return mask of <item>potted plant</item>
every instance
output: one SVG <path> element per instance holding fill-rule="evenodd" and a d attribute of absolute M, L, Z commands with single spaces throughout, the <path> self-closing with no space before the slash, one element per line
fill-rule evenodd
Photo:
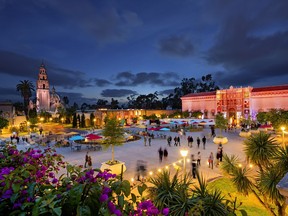
<path fill-rule="evenodd" d="M 251 130 L 250 132 L 251 127 L 252 119 L 251 121 L 251 116 L 249 115 L 247 119 L 241 119 L 241 130 L 239 134 L 239 136 L 247 138 L 247 137 L 251 136 Z"/>
<path fill-rule="evenodd" d="M 122 145 L 125 140 L 124 135 L 124 130 L 121 126 L 120 120 L 119 122 L 115 116 L 106 119 L 105 125 L 101 134 L 105 137 L 104 146 L 109 147 L 111 147 L 112 155 L 112 156 L 111 160 L 103 162 L 100 169 L 103 170 L 109 169 L 114 174 L 120 174 L 126 170 L 126 167 L 124 162 L 117 160 L 115 160 L 114 151 L 114 147 Z"/>
<path fill-rule="evenodd" d="M 223 113 L 218 113 L 216 116 L 215 120 L 215 124 L 216 128 L 219 128 L 220 130 L 220 135 L 214 137 L 213 142 L 216 144 L 226 144 L 228 141 L 227 137 L 224 137 L 222 134 L 223 128 L 224 130 L 227 126 L 228 121 L 227 120 L 224 116 Z"/>

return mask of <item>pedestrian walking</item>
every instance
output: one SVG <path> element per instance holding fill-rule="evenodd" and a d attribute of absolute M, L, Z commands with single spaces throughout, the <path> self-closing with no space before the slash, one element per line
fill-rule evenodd
<path fill-rule="evenodd" d="M 220 162 L 222 162 L 223 154 L 223 147 L 221 143 L 219 145 L 220 153 L 219 158 Z"/>
<path fill-rule="evenodd" d="M 201 164 L 201 155 L 200 150 L 197 155 L 197 166 L 199 167 Z"/>
<path fill-rule="evenodd" d="M 173 137 L 169 136 L 167 138 L 167 143 L 170 148 L 171 146 L 171 142 L 172 138 Z"/>
<path fill-rule="evenodd" d="M 196 178 L 197 166 L 197 162 L 194 156 L 194 154 L 192 154 L 191 157 L 192 172 L 192 175 L 194 179 Z"/>
<path fill-rule="evenodd" d="M 151 145 L 151 141 L 152 139 L 150 135 L 148 138 L 148 141 L 150 147 Z"/>
<path fill-rule="evenodd" d="M 159 161 L 161 164 L 163 156 L 164 153 L 161 147 L 160 147 L 158 151 L 159 155 Z"/>
<path fill-rule="evenodd" d="M 148 137 L 144 136 L 144 146 L 147 146 L 147 138 Z"/>
<path fill-rule="evenodd" d="M 88 168 L 90 168 L 91 170 L 92 166 L 92 160 L 91 156 L 88 156 Z"/>
<path fill-rule="evenodd" d="M 218 147 L 216 155 L 216 162 L 215 163 L 216 167 L 218 167 L 220 160 L 220 151 L 221 151 Z"/>
<path fill-rule="evenodd" d="M 190 136 L 188 136 L 187 139 L 187 144 L 189 148 L 190 145 Z"/>
<path fill-rule="evenodd" d="M 166 148 L 165 148 L 163 152 L 164 160 L 166 160 L 168 156 L 168 152 Z"/>
<path fill-rule="evenodd" d="M 175 146 L 179 145 L 177 143 L 178 140 L 176 136 L 174 138 L 174 146 Z"/>
<path fill-rule="evenodd" d="M 207 137 L 203 136 L 202 141 L 203 145 L 203 149 L 205 149 L 206 142 L 206 138 Z"/>
<path fill-rule="evenodd" d="M 137 174 L 137 181 L 140 181 L 145 179 L 146 175 L 146 170 L 147 170 L 146 166 L 146 162 L 142 160 L 137 160 L 136 172 Z"/>
<path fill-rule="evenodd" d="M 199 137 L 197 137 L 197 146 L 199 149 L 200 143 L 201 142 Z"/>
<path fill-rule="evenodd" d="M 213 163 L 214 159 L 213 152 L 211 152 L 208 159 L 209 168 L 212 168 L 213 170 Z"/>
<path fill-rule="evenodd" d="M 190 146 L 192 149 L 193 145 L 194 140 L 192 136 L 190 136 Z"/>
<path fill-rule="evenodd" d="M 180 137 L 178 135 L 177 139 L 178 145 L 181 146 L 180 141 Z"/>
<path fill-rule="evenodd" d="M 85 157 L 85 161 L 84 168 L 88 167 L 87 166 L 87 165 L 89 158 L 89 152 L 87 152 Z"/>

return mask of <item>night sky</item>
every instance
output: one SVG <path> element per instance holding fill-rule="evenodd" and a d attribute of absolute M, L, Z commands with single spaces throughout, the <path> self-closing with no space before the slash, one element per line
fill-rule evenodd
<path fill-rule="evenodd" d="M 79 103 L 86 102 L 92 105 L 98 99 L 105 99 L 110 102 L 112 97 L 122 103 L 130 95 L 148 94 L 156 92 L 165 97 L 179 86 L 183 78 L 201 78 L 202 75 L 211 74 L 221 88 L 247 86 L 255 87 L 288 84 L 288 0 L 238 0 L 203 0 L 199 1 L 187 0 L 65 0 L 0 0 L 0 84 L 0 100 L 22 101 L 15 87 L 22 80 L 31 80 L 35 85 L 42 60 L 46 66 L 49 82 L 62 97 L 67 95 L 71 103 L 75 101 Z"/>

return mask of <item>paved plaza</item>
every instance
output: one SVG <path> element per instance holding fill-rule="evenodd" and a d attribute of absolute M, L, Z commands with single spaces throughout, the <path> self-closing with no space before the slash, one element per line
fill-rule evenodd
<path fill-rule="evenodd" d="M 139 140 L 126 143 L 121 146 L 115 146 L 115 159 L 125 162 L 127 169 L 124 175 L 124 179 L 130 180 L 136 176 L 136 168 L 137 160 L 143 160 L 147 162 L 147 176 L 151 170 L 154 174 L 158 172 L 158 169 L 166 169 L 168 167 L 172 173 L 175 172 L 175 166 L 172 165 L 176 163 L 176 167 L 183 167 L 182 162 L 180 164 L 179 160 L 183 159 L 180 153 L 180 149 L 184 148 L 188 149 L 188 154 L 187 159 L 189 159 L 191 154 L 197 155 L 199 150 L 201 153 L 201 165 L 199 170 L 207 180 L 210 180 L 221 176 L 220 169 L 214 166 L 213 170 L 209 168 L 207 163 L 209 154 L 213 152 L 215 161 L 216 159 L 216 154 L 218 146 L 209 139 L 210 128 L 207 128 L 200 132 L 187 132 L 186 135 L 181 137 L 181 146 L 174 146 L 173 140 L 170 148 L 167 144 L 167 139 L 159 138 L 152 139 L 151 146 L 144 146 L 144 141 L 143 137 Z M 229 155 L 234 154 L 238 156 L 241 161 L 245 162 L 245 157 L 243 151 L 243 138 L 239 136 L 239 131 L 231 131 L 229 132 L 223 132 L 223 135 L 228 137 L 228 143 L 223 145 L 223 153 Z M 65 157 L 64 160 L 72 164 L 84 165 L 85 160 L 85 156 L 88 150 L 84 147 L 79 151 L 71 151 L 71 147 L 66 147 L 56 148 L 57 153 L 61 154 Z M 111 160 L 111 148 L 100 151 L 89 150 L 89 154 L 92 158 L 92 168 L 100 168 L 102 162 L 109 160 Z M 159 161 L 159 157 L 158 150 L 160 147 L 168 149 L 168 156 L 166 160 L 163 158 L 162 162 Z M 203 148 L 202 141 L 199 149 L 197 148 L 196 139 L 199 135 L 200 139 L 204 136 L 208 137 L 205 151 Z M 188 148 L 187 141 L 187 136 L 193 136 L 194 140 L 192 148 Z M 172 136 L 172 139 L 179 134 L 175 132 L 166 131 L 160 133 Z M 186 171 L 191 173 L 191 162 L 187 161 L 186 166 Z M 19 149 L 24 149 L 28 147 L 20 143 L 18 146 Z M 136 132 L 144 129 L 132 128 L 130 130 Z M 154 131 L 154 135 L 161 132 Z"/>

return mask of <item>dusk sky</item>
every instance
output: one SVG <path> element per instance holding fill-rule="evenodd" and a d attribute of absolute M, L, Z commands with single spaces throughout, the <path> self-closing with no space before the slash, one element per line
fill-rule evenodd
<path fill-rule="evenodd" d="M 97 99 L 105 99 L 110 102 L 112 97 L 120 102 L 126 101 L 127 96 L 153 93 L 157 92 L 165 97 L 179 86 L 182 78 L 201 78 L 202 75 L 211 74 L 221 88 L 247 86 L 255 87 L 288 84 L 288 0 L 282 0 L 232 0 L 120 0 L 116 1 L 104 0 L 0 0 L 0 84 L 0 101 L 22 101 L 15 87 L 22 80 L 31 80 L 35 86 L 39 68 L 43 60 L 46 67 L 51 87 L 54 86 L 60 97 L 67 96 L 72 104 L 75 100 L 79 103 L 86 102 L 90 104 L 96 103 Z"/>

